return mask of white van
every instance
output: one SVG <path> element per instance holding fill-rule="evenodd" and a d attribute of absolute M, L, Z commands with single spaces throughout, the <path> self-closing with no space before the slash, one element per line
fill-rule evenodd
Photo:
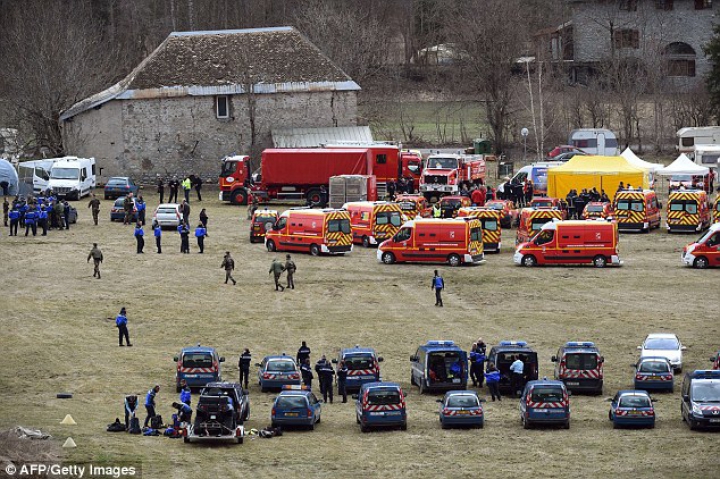
<path fill-rule="evenodd" d="M 59 197 L 63 197 L 67 199 L 79 199 L 86 195 L 89 195 L 95 187 L 96 183 L 96 166 L 94 158 L 90 158 L 64 157 L 55 162 L 50 169 L 50 178 L 48 186 Z"/>
<path fill-rule="evenodd" d="M 710 168 L 717 171 L 717 170 L 720 165 L 720 143 L 716 144 L 696 144 L 692 153 L 688 154 L 688 157 L 694 161 L 698 165 Z"/>
<path fill-rule="evenodd" d="M 49 189 L 50 172 L 52 165 L 59 159 L 47 159 L 43 160 L 36 160 L 20 162 L 18 165 L 18 174 L 20 181 L 23 185 L 21 193 L 26 194 L 31 193 L 37 195 L 41 192 Z"/>
<path fill-rule="evenodd" d="M 571 131 L 568 140 L 568 144 L 582 150 L 590 155 L 615 156 L 619 154 L 618 143 L 616 135 L 611 131 L 607 129 L 589 128 L 579 128 Z"/>
<path fill-rule="evenodd" d="M 513 177 L 513 179 L 517 179 L 517 182 L 522 183 L 528 178 L 532 179 L 534 196 L 545 196 L 547 193 L 547 173 L 550 168 L 564 164 L 564 162 L 540 162 L 525 166 L 518 170 Z"/>

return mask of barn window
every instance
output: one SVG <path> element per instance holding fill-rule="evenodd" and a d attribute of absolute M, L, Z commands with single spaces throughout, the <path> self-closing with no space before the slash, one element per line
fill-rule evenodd
<path fill-rule="evenodd" d="M 656 9 L 668 11 L 673 10 L 674 5 L 673 4 L 673 0 L 655 0 Z"/>
<path fill-rule="evenodd" d="M 695 9 L 698 10 L 707 9 L 711 9 L 712 7 L 712 0 L 696 0 L 694 1 Z"/>
<path fill-rule="evenodd" d="M 682 42 L 675 42 L 668 45 L 665 49 L 663 53 L 667 68 L 667 75 L 673 77 L 696 77 L 695 67 L 696 51 L 689 45 Z"/>
<path fill-rule="evenodd" d="M 229 97 L 225 95 L 221 95 L 216 97 L 216 114 L 217 118 L 229 118 Z"/>

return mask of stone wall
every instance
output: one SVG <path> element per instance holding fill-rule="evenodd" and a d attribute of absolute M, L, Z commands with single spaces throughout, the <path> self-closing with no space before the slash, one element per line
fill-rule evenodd
<path fill-rule="evenodd" d="M 249 103 L 246 95 L 230 96 L 230 119 L 219 119 L 215 116 L 215 96 L 120 100 L 109 101 L 97 109 L 91 109 L 77 115 L 62 126 L 69 154 L 95 157 L 99 167 L 103 168 L 102 176 L 129 175 L 143 182 L 152 182 L 157 174 L 168 176 L 190 174 L 198 174 L 210 181 L 216 181 L 221 158 L 230 154 L 248 154 L 251 142 Z M 310 127 L 353 126 L 357 124 L 357 92 L 311 92 L 305 93 L 254 95 L 256 142 L 263 148 L 272 147 L 271 127 Z"/>
<path fill-rule="evenodd" d="M 571 1 L 573 26 L 574 58 L 575 62 L 595 62 L 609 57 L 611 52 L 611 27 L 616 30 L 626 29 L 639 31 L 640 44 L 638 49 L 623 49 L 618 52 L 620 56 L 642 58 L 650 65 L 659 60 L 658 53 L 673 42 L 683 42 L 691 46 L 696 52 L 696 77 L 675 77 L 671 82 L 680 83 L 699 84 L 711 67 L 701 48 L 712 38 L 712 27 L 716 10 L 720 8 L 716 5 L 709 9 L 695 10 L 694 0 L 674 0 L 672 10 L 658 9 L 656 0 L 638 0 L 637 11 L 619 10 L 620 1 L 590 1 Z"/>

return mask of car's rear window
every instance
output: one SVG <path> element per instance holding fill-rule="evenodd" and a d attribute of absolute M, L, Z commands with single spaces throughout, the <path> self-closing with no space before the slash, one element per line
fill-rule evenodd
<path fill-rule="evenodd" d="M 478 398 L 472 395 L 453 395 L 448 398 L 447 403 L 447 407 L 475 407 L 479 406 Z"/>
<path fill-rule="evenodd" d="M 160 207 L 162 208 L 158 208 L 158 214 L 165 214 L 172 215 L 176 214 L 177 210 L 173 207 L 174 208 Z"/>
<path fill-rule="evenodd" d="M 281 409 L 288 410 L 292 410 L 303 409 L 307 408 L 307 399 L 303 396 L 289 396 L 278 396 L 276 404 L 276 408 Z"/>
<path fill-rule="evenodd" d="M 123 207 L 124 205 L 124 197 L 116 200 L 114 206 L 117 207 Z"/>
<path fill-rule="evenodd" d="M 374 366 L 374 359 L 371 354 L 367 353 L 368 354 L 359 354 L 345 355 L 344 360 L 346 365 L 349 370 L 359 370 L 372 369 Z"/>
<path fill-rule="evenodd" d="M 295 365 L 292 361 L 284 360 L 280 360 L 278 361 L 270 361 L 268 362 L 266 370 L 269 371 L 283 372 L 288 371 L 295 371 Z"/>
<path fill-rule="evenodd" d="M 385 388 L 372 390 L 368 395 L 368 403 L 374 405 L 380 405 L 397 404 L 401 402 L 401 399 L 399 391 L 395 389 Z"/>
<path fill-rule="evenodd" d="M 619 405 L 621 407 L 635 407 L 633 408 L 650 407 L 651 403 L 647 397 L 643 396 L 624 396 L 620 398 Z"/>
<path fill-rule="evenodd" d="M 112 178 L 108 181 L 107 185 L 110 186 L 127 185 L 127 180 L 123 179 L 112 179 Z"/>
<path fill-rule="evenodd" d="M 563 399 L 563 393 L 562 388 L 555 386 L 551 387 L 545 386 L 536 386 L 532 391 L 531 398 L 533 402 L 561 402 Z"/>
<path fill-rule="evenodd" d="M 599 205 L 590 205 L 587 207 L 587 211 L 590 212 L 601 212 L 603 211 L 603 207 Z"/>
<path fill-rule="evenodd" d="M 186 353 L 183 357 L 183 367 L 192 368 L 207 368 L 212 367 L 212 358 L 211 354 L 207 353 Z"/>
<path fill-rule="evenodd" d="M 667 362 L 661 361 L 643 361 L 640 366 L 639 371 L 649 373 L 662 373 L 669 372 L 670 366 Z"/>
<path fill-rule="evenodd" d="M 566 355 L 566 365 L 567 369 L 576 370 L 593 370 L 597 368 L 598 363 L 598 359 L 596 354 L 592 353 L 574 353 Z"/>

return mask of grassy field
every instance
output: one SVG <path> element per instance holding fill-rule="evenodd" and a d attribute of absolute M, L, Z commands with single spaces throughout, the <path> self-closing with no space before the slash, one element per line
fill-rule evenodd
<path fill-rule="evenodd" d="M 103 201 L 101 226 L 93 226 L 85 201 L 77 203 L 81 215 L 76 227 L 44 237 L 0 237 L 0 262 L 3 266 L 0 324 L 3 364 L 0 374 L 0 429 L 21 425 L 41 428 L 61 443 L 71 435 L 79 447 L 67 451 L 67 462 L 142 461 L 144 477 L 298 477 L 302 472 L 308 477 L 514 477 L 520 473 L 532 477 L 672 477 L 709 478 L 718 476 L 717 434 L 691 431 L 680 420 L 679 393 L 659 395 L 656 430 L 613 430 L 607 418 L 608 403 L 603 400 L 619 389 L 631 387 L 636 348 L 648 332 L 673 331 L 687 344 L 686 370 L 709 367 L 707 359 L 718 347 L 718 270 L 696 271 L 680 266 L 680 248 L 696 236 L 669 235 L 663 231 L 621 237 L 622 268 L 563 267 L 527 269 L 513 266 L 511 255 L 515 231 L 504 231 L 504 250 L 479 267 L 441 268 L 447 284 L 444 309 L 434 308 L 430 280 L 435 265 L 379 265 L 372 250 L 357 249 L 343 258 L 294 255 L 298 268 L 295 290 L 276 294 L 268 270 L 272 257 L 260 244 L 249 244 L 245 209 L 222 204 L 209 191 L 202 204 L 211 216 L 205 254 L 200 256 L 193 240 L 190 255 L 179 255 L 179 235 L 165 231 L 163 255 L 155 254 L 153 238 L 148 236 L 145 255 L 137 255 L 130 227 L 108 222 L 110 201 Z M 158 412 L 169 419 L 175 395 L 173 355 L 185 346 L 199 343 L 215 346 L 226 359 L 224 377 L 237 378 L 236 360 L 243 347 L 249 347 L 257 361 L 265 354 L 296 351 L 303 339 L 311 346 L 313 363 L 322 353 L 333 355 L 339 348 L 359 344 L 374 347 L 384 357 L 383 378 L 401 383 L 408 393 L 409 431 L 384 431 L 362 435 L 354 420 L 354 404 L 325 405 L 322 424 L 313 432 L 291 431 L 280 438 L 249 440 L 244 444 L 208 447 L 160 437 L 149 438 L 104 432 L 106 425 L 121 415 L 124 394 L 143 394 L 155 383 L 161 384 Z M 567 340 L 595 340 L 606 359 L 606 389 L 604 397 L 572 396 L 572 429 L 521 429 L 516 399 L 487 404 L 484 430 L 440 430 L 434 395 L 421 396 L 409 382 L 409 356 L 427 339 L 451 339 L 468 348 L 479 335 L 490 345 L 505 339 L 525 339 L 540 353 L 540 375 L 552 376 L 551 355 Z M 272 394 L 262 394 L 256 383 L 250 387 L 252 410 L 248 428 L 268 426 Z M 113 319 L 123 305 L 127 307 L 132 348 L 119 348 Z M 225 250 L 231 250 L 237 262 L 237 286 L 224 285 L 220 264 Z M 92 278 L 92 266 L 85 261 L 92 242 L 98 242 L 105 255 L 101 281 Z M 67 413 L 76 418 L 76 427 L 58 424 Z M 72 391 L 74 399 L 59 400 L 55 394 Z M 199 203 L 192 201 L 192 217 L 197 219 Z"/>

